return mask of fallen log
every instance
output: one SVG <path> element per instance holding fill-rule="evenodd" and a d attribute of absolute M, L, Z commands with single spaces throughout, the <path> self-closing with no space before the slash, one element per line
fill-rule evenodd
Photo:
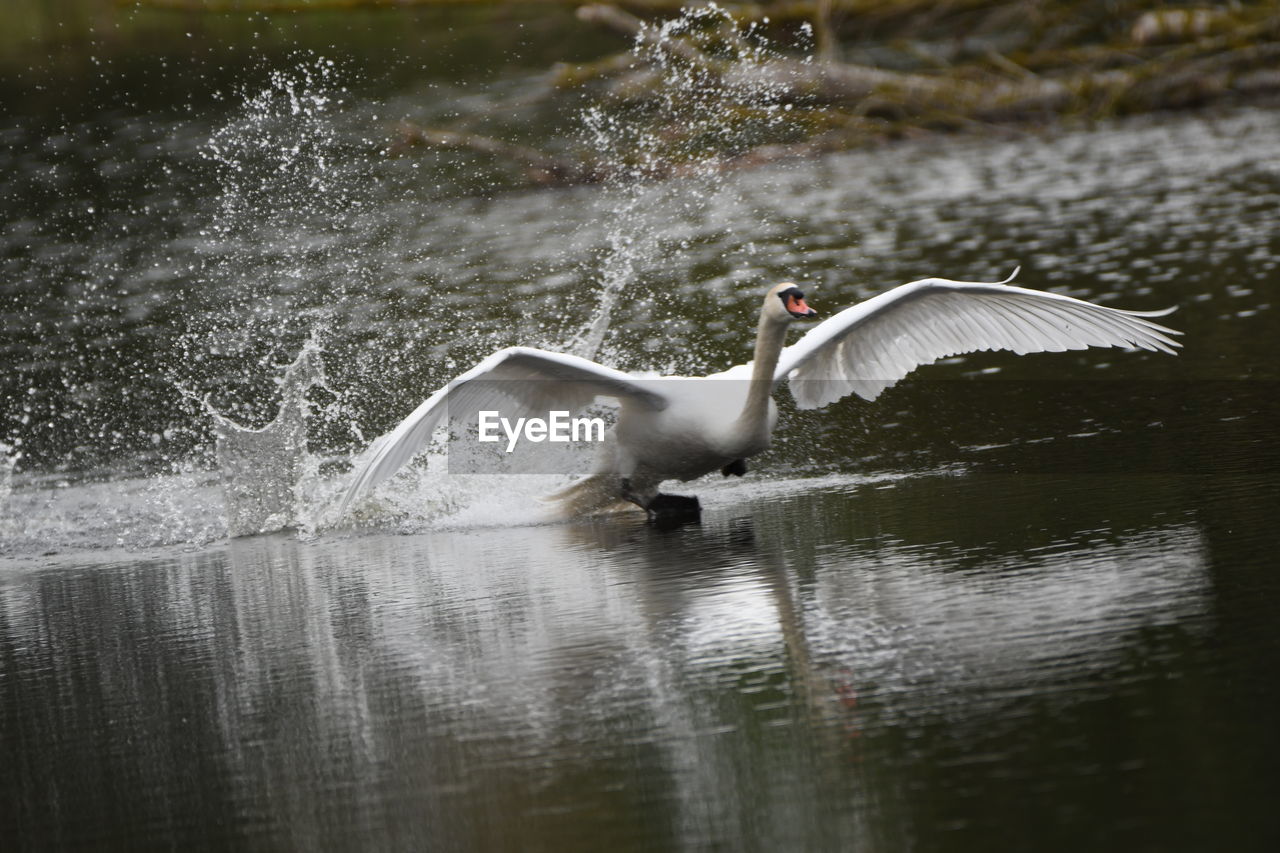
<path fill-rule="evenodd" d="M 892 113 L 924 115 L 940 112 L 966 116 L 978 121 L 1000 122 L 1044 114 L 1083 113 L 1107 114 L 1114 111 L 1186 106 L 1229 91 L 1259 93 L 1271 89 L 1273 76 L 1265 66 L 1276 61 L 1280 46 L 1273 42 L 1228 49 L 1230 36 L 1138 62 L 1127 68 L 1063 73 L 1058 76 L 1036 74 L 1009 59 L 994 63 L 1007 70 L 1013 65 L 1013 79 L 978 69 L 951 69 L 945 75 L 903 72 L 837 61 L 806 61 L 777 57 L 764 62 L 712 60 L 689 42 L 679 39 L 659 39 L 658 32 L 633 15 L 609 5 L 595 4 L 579 8 L 579 19 L 603 25 L 698 65 L 703 71 L 719 76 L 726 84 L 747 90 L 770 91 L 775 99 L 849 107 L 862 114 Z M 1277 28 L 1274 17 L 1234 33 L 1254 37 Z"/>

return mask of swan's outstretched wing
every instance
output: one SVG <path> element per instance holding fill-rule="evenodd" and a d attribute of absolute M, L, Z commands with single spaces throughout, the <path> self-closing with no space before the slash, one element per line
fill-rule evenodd
<path fill-rule="evenodd" d="M 807 333 L 797 343 L 783 350 L 774 377 L 775 385 L 789 379 L 792 392 L 800 408 L 819 408 L 853 392 L 870 401 L 919 366 L 959 353 L 1004 349 L 1019 353 L 1081 349 L 1091 346 L 1129 346 L 1172 353 L 1180 344 L 1168 336 L 1180 333 L 1148 320 L 1173 311 L 1142 312 L 1117 310 L 1066 296 L 1008 285 L 1001 283 L 959 282 L 933 278 L 902 285 L 834 315 Z"/>
<path fill-rule="evenodd" d="M 512 347 L 493 354 L 434 393 L 391 432 L 374 441 L 372 454 L 356 474 L 342 500 L 338 515 L 344 514 L 352 502 L 389 477 L 428 445 L 436 428 L 450 413 L 467 415 L 483 409 L 500 410 L 506 418 L 545 416 L 552 410 L 576 412 L 601 396 L 628 400 L 658 410 L 665 408 L 668 400 L 647 385 L 626 374 L 579 357 L 523 347 Z"/>

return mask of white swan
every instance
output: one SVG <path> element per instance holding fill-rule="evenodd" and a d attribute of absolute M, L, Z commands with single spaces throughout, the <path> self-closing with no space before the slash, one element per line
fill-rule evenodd
<path fill-rule="evenodd" d="M 578 357 L 516 346 L 496 352 L 431 396 L 390 433 L 378 440 L 343 497 L 340 513 L 424 449 L 449 411 L 454 418 L 496 408 L 507 418 L 545 416 L 553 410 L 578 412 L 598 397 L 616 399 L 621 404 L 616 425 L 601 444 L 591 474 L 554 496 L 570 513 L 583 514 L 628 500 L 657 517 L 697 513 L 697 498 L 659 494 L 659 484 L 668 479 L 690 480 L 718 469 L 726 475 L 745 473 L 745 459 L 768 448 L 777 416 L 771 393 L 786 379 L 800 409 L 818 408 L 853 393 L 871 401 L 918 366 L 960 353 L 1002 349 L 1019 353 L 1124 345 L 1172 353 L 1180 344 L 1168 336 L 1181 334 L 1149 320 L 1173 311 L 1136 312 L 1113 309 L 1070 297 L 1008 285 L 1013 276 L 1000 283 L 959 282 L 933 278 L 905 284 L 845 310 L 817 325 L 791 347 L 783 347 L 790 322 L 815 316 L 797 285 L 787 282 L 771 287 L 761 309 L 753 362 L 705 377 L 642 377 L 615 370 Z"/>

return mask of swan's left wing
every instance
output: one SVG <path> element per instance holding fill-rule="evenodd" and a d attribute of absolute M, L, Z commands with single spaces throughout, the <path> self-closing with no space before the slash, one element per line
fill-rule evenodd
<path fill-rule="evenodd" d="M 808 332 L 797 343 L 784 349 L 774 374 L 774 386 L 788 379 L 799 408 L 819 408 L 853 392 L 870 401 L 917 367 L 952 355 L 983 350 L 1010 350 L 1018 354 L 1098 347 L 1129 346 L 1172 353 L 1180 344 L 1168 336 L 1179 333 L 1149 320 L 1174 310 L 1142 312 L 1113 309 L 1063 295 L 1032 290 L 1002 283 L 959 282 L 933 278 L 902 285 L 836 314 Z"/>
<path fill-rule="evenodd" d="M 485 409 L 500 410 L 506 418 L 545 416 L 552 410 L 580 411 L 598 397 L 610 397 L 660 411 L 669 403 L 651 384 L 583 358 L 524 347 L 511 347 L 493 354 L 434 393 L 394 429 L 374 442 L 369 457 L 358 470 L 339 506 L 339 516 L 343 515 L 352 502 L 392 475 L 429 444 L 436 428 L 451 417 L 468 416 Z"/>

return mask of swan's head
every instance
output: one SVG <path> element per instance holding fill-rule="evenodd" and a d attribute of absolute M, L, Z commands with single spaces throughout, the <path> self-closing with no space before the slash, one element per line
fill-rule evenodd
<path fill-rule="evenodd" d="M 772 287 L 765 298 L 764 311 L 765 316 L 777 322 L 788 323 L 795 319 L 806 319 L 815 317 L 817 313 L 806 304 L 804 294 L 797 285 L 791 282 L 784 282 Z"/>

